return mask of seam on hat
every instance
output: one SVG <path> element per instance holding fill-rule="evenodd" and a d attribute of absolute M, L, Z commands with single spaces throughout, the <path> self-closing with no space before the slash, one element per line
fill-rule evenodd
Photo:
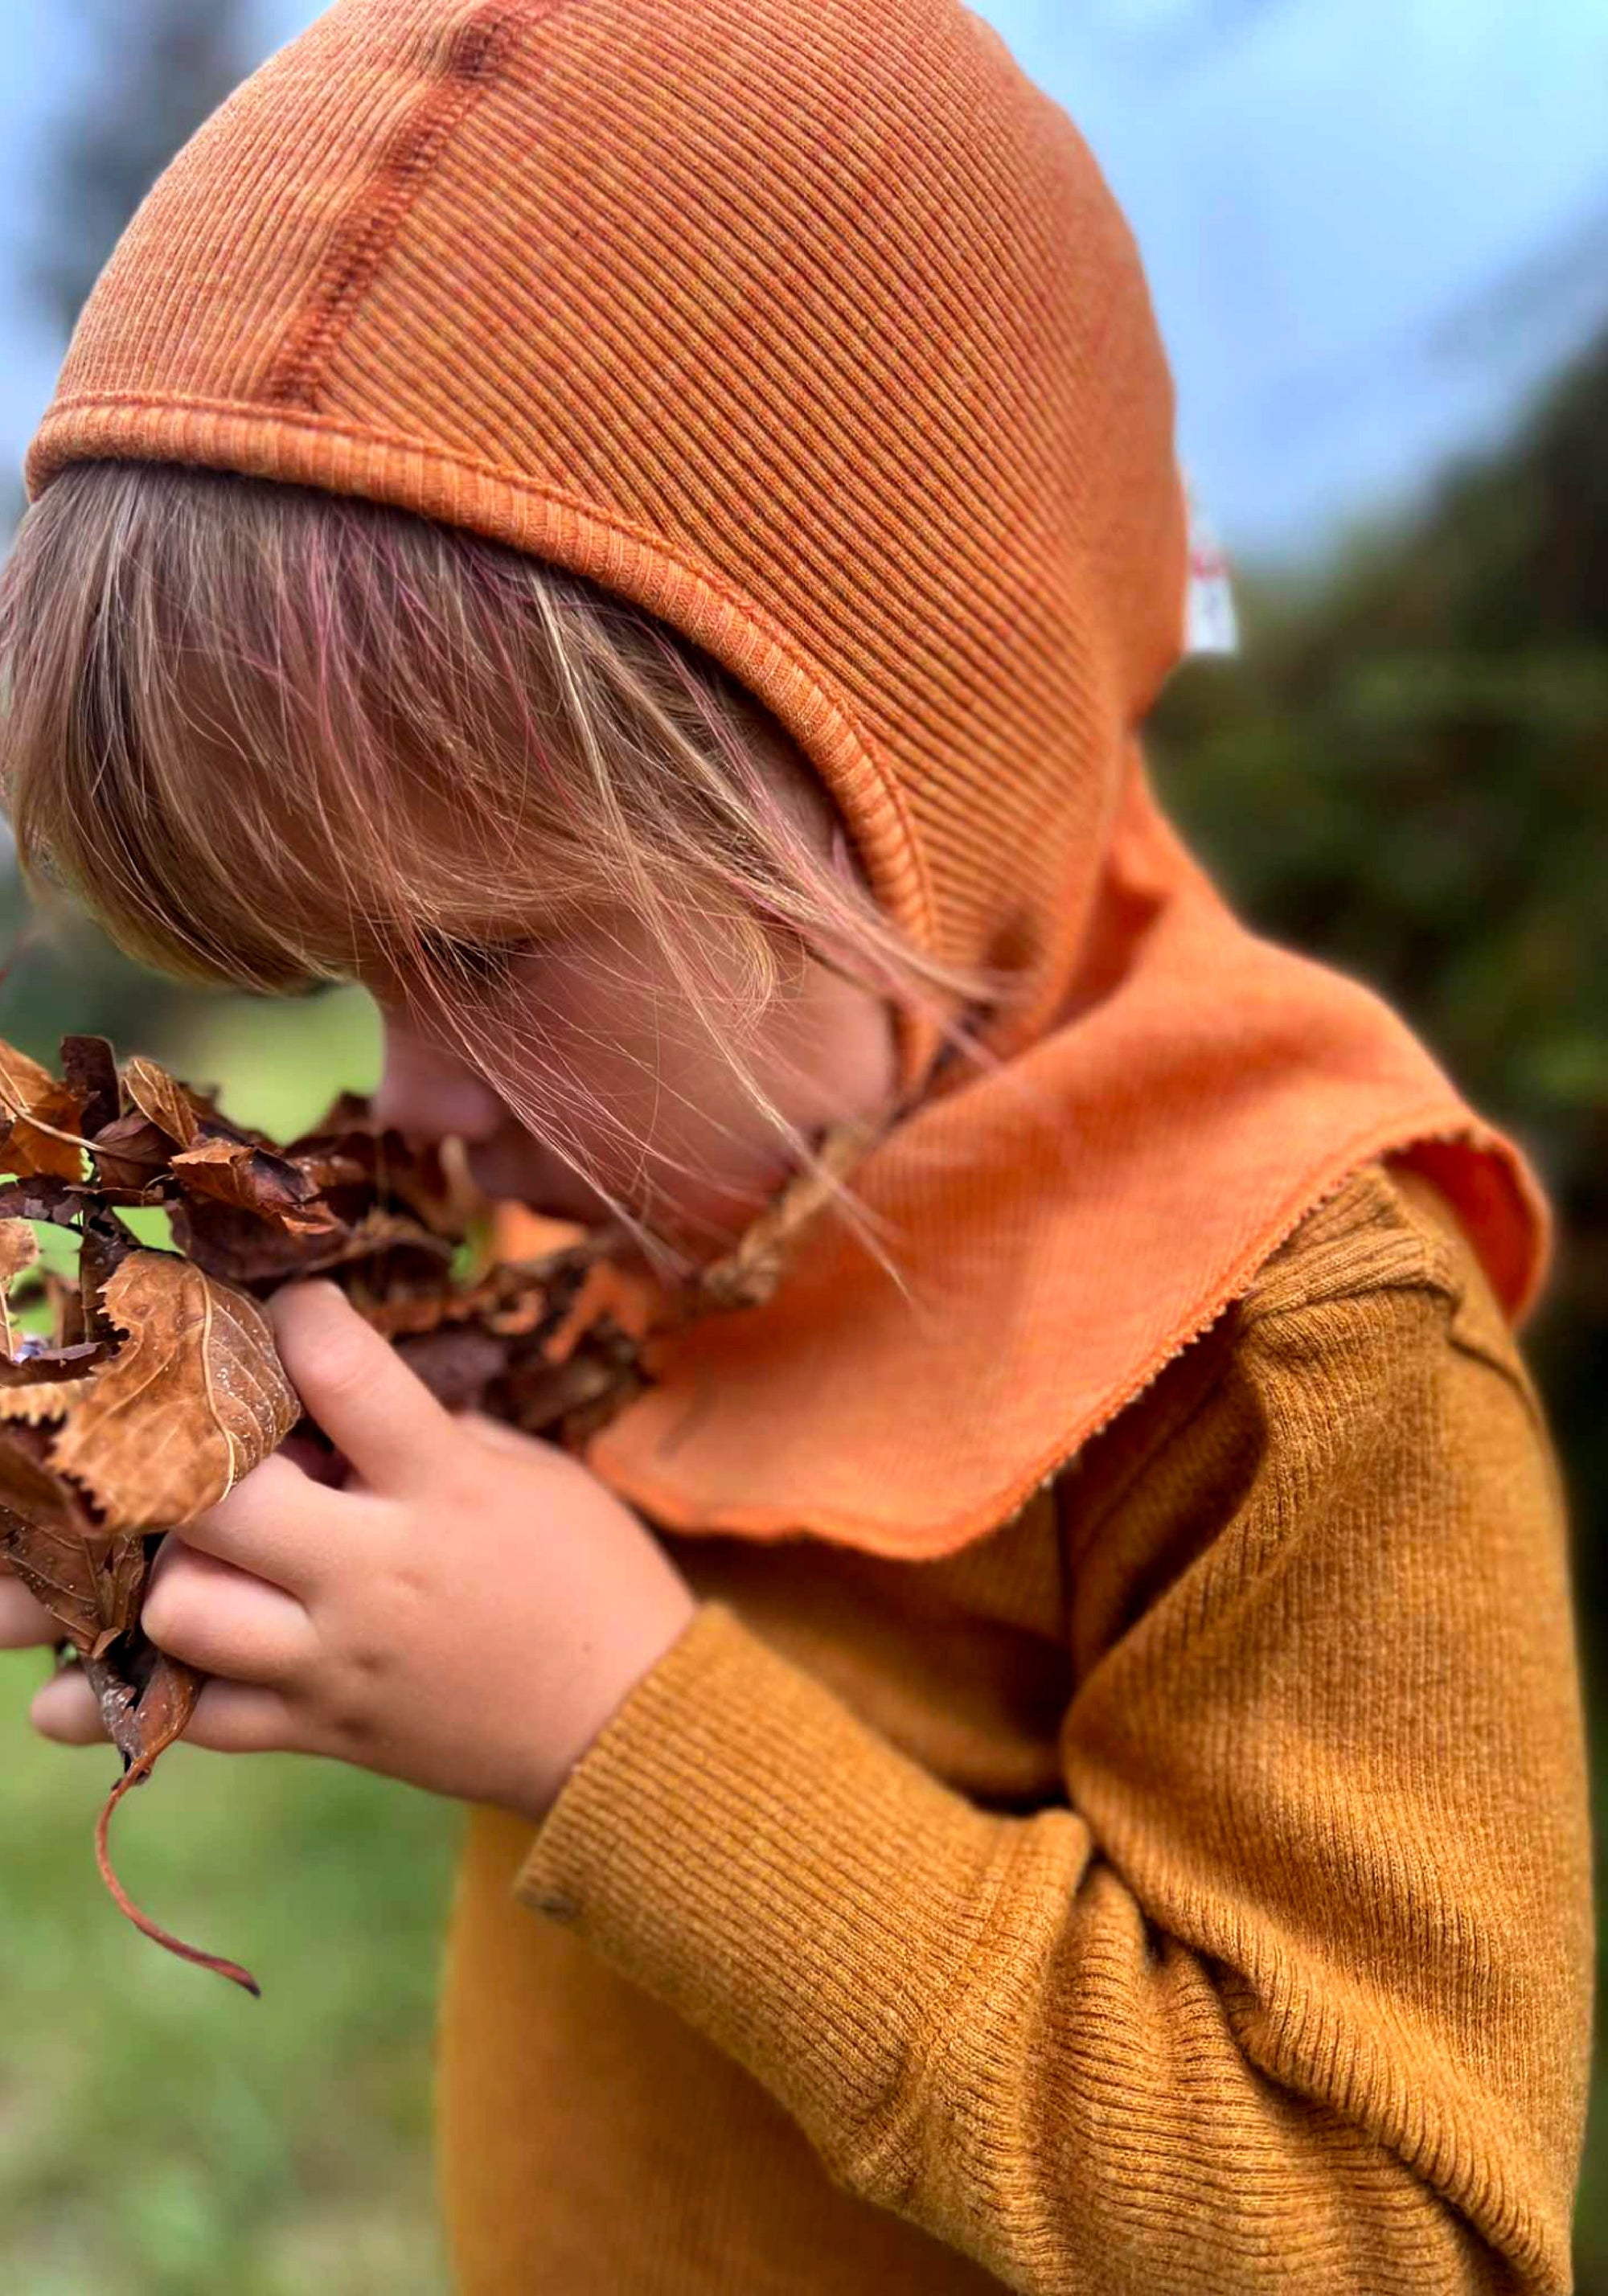
<path fill-rule="evenodd" d="M 562 12 L 574 0 L 488 0 L 450 30 L 408 111 L 385 138 L 377 159 L 355 190 L 267 373 L 263 395 L 273 405 L 312 409 L 330 359 L 354 317 L 441 152 L 471 111 L 491 86 L 520 30 Z"/>

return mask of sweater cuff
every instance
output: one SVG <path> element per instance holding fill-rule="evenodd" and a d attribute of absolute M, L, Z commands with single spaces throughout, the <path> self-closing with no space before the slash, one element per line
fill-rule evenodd
<path fill-rule="evenodd" d="M 1011 1821 L 984 1813 L 876 1734 L 815 1677 L 762 1643 L 725 1603 L 706 1600 L 677 1641 L 635 1686 L 573 1771 L 546 1815 L 513 1889 L 528 1907 L 575 1931 L 612 1966 L 677 2010 L 744 2064 L 806 2122 L 848 2136 L 909 2073 L 912 2030 L 941 2035 L 947 1988 L 964 1980 L 1017 1842 Z"/>

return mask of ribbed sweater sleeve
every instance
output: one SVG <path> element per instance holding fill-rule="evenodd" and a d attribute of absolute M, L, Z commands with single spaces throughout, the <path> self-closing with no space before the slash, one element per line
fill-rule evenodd
<path fill-rule="evenodd" d="M 1579 1696 L 1562 1505 L 1530 1389 L 1496 1317 L 1410 1240 L 1363 1270 L 1341 1253 L 1329 1284 L 1265 1285 L 1210 1390 L 1074 1529 L 1071 1630 L 1080 1667 L 1062 1732 L 1066 1801 L 1021 1816 L 984 1810 L 934 1777 L 715 1601 L 629 1694 L 546 1815 L 518 1891 L 735 2056 L 795 2116 L 836 2182 L 916 2222 L 1021 2292 L 1367 2292 L 1566 2291 L 1590 2014 L 1590 1915 Z"/>

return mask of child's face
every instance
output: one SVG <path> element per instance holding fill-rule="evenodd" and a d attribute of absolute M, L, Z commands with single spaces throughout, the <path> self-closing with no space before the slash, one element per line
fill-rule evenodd
<path fill-rule="evenodd" d="M 593 921 L 513 959 L 480 996 L 476 1019 L 488 1041 L 513 1047 L 529 1032 L 539 1040 L 539 1078 L 575 1076 L 607 1114 L 582 1102 L 572 1113 L 578 1151 L 646 1224 L 697 1253 L 739 1234 L 792 1169 L 783 1144 L 750 1102 L 639 919 L 624 912 Z M 380 986 L 376 990 L 385 1023 L 385 1062 L 374 1107 L 381 1119 L 418 1138 L 462 1137 L 474 1179 L 486 1192 L 559 1217 L 594 1221 L 608 1216 L 603 1199 L 532 1132 L 451 1044 Z M 799 960 L 744 1054 L 751 1070 L 781 1111 L 807 1136 L 845 1119 L 876 1119 L 891 1107 L 898 1081 L 892 1013 L 882 1001 L 810 960 Z M 835 817 L 818 787 L 777 760 L 785 779 L 775 784 L 824 850 Z M 711 985 L 720 980 L 720 947 L 712 939 L 705 949 Z"/>
<path fill-rule="evenodd" d="M 659 1229 L 672 1228 L 688 1242 L 738 1233 L 786 1176 L 790 1164 L 763 1118 L 751 1107 L 682 992 L 655 971 L 644 928 L 627 919 L 576 931 L 557 947 L 515 959 L 485 1009 L 488 1033 L 502 1021 L 516 1041 L 521 1022 L 539 1024 L 546 1064 L 581 1077 L 622 1135 L 584 1106 L 577 1113 L 578 1144 L 618 1194 Z M 485 1191 L 566 1218 L 604 1218 L 607 1209 L 599 1195 L 518 1120 L 502 1099 L 448 1044 L 385 1000 L 385 1063 L 374 1108 L 382 1120 L 420 1139 L 457 1134 L 468 1146 L 471 1174 Z M 748 1054 L 751 1068 L 780 1109 L 807 1134 L 849 1117 L 874 1118 L 892 1099 L 896 1073 L 891 1019 L 882 1002 L 812 963 L 767 1018 Z"/>

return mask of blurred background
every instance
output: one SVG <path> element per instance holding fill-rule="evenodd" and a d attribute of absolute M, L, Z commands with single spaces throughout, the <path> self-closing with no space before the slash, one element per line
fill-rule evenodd
<path fill-rule="evenodd" d="M 1258 924 L 1375 982 L 1409 1015 L 1474 1101 L 1522 1137 L 1552 1186 L 1563 1222 L 1559 1268 L 1530 1341 L 1569 1464 L 1581 1632 L 1599 1745 L 1608 1702 L 1608 12 L 1598 0 L 991 0 L 981 9 L 1089 135 L 1136 226 L 1178 373 L 1185 457 L 1235 565 L 1243 652 L 1188 664 L 1162 701 L 1152 742 L 1165 797 Z M 42 1659 L 0 1658 L 0 1904 L 9 1977 L 0 2019 L 0 2254 L 20 2296 L 441 2296 L 428 2163 L 430 2021 L 455 1828 L 448 1809 L 339 1767 L 176 1753 L 122 1818 L 120 1864 L 133 1893 L 185 1934 L 255 1966 L 268 1993 L 263 2011 L 139 1942 L 101 1895 L 89 1846 L 111 1761 L 36 1743 L 23 1718 Z M 0 112 L 0 541 L 22 509 L 19 468 L 78 308 L 127 217 L 165 160 L 240 78 L 319 12 L 303 0 L 8 0 Z M 6 849 L 0 849 L 0 1034 L 48 1061 L 63 1029 L 97 1029 L 223 1090 L 234 1114 L 282 1133 L 300 1128 L 338 1087 L 374 1083 L 379 1032 L 358 995 L 290 1006 L 175 992 L 84 936 L 52 947 L 32 939 Z M 1608 2296 L 1608 2088 L 1592 2123 L 1578 2229 L 1581 2296 Z"/>

